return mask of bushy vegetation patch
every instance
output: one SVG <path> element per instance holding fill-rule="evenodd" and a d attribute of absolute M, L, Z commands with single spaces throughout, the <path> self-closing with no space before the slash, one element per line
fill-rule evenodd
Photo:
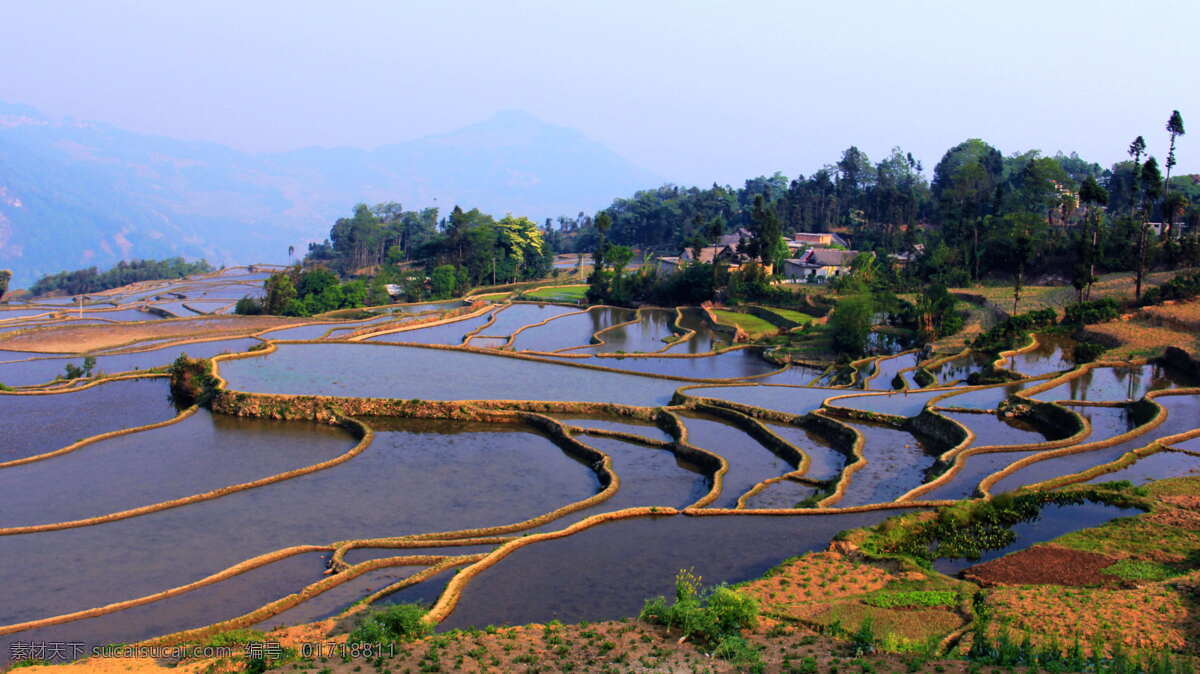
<path fill-rule="evenodd" d="M 168 367 L 170 378 L 170 396 L 175 405 L 181 408 L 193 405 L 206 405 L 211 401 L 216 389 L 217 381 L 212 374 L 212 365 L 210 360 L 189 358 L 184 352 Z"/>
<path fill-rule="evenodd" d="M 432 633 L 432 627 L 424 619 L 428 609 L 418 604 L 398 604 L 371 613 L 348 635 L 347 642 L 353 644 L 389 644 L 417 639 Z"/>
<path fill-rule="evenodd" d="M 958 592 L 946 590 L 910 590 L 908 591 L 885 591 L 877 592 L 867 596 L 864 600 L 868 605 L 881 608 L 949 607 L 955 606 L 958 602 Z"/>
<path fill-rule="evenodd" d="M 676 576 L 675 602 L 669 605 L 664 597 L 659 597 L 646 601 L 638 619 L 653 624 L 662 625 L 670 629 L 679 629 L 685 639 L 692 638 L 722 656 L 744 656 L 747 647 L 741 637 L 741 630 L 754 627 L 757 622 L 759 608 L 756 600 L 741 594 L 723 584 L 705 591 L 701 585 L 701 578 L 689 570 L 681 570 Z"/>
<path fill-rule="evenodd" d="M 1163 301 L 1188 299 L 1200 295 L 1200 271 L 1188 274 L 1180 274 L 1160 286 L 1147 290 L 1140 299 L 1140 304 L 1144 306 L 1162 303 Z"/>
<path fill-rule="evenodd" d="M 1120 308 L 1116 300 L 1109 297 L 1097 300 L 1077 303 L 1067 307 L 1062 322 L 1065 324 L 1078 326 L 1104 322 L 1116 319 L 1120 314 Z"/>
<path fill-rule="evenodd" d="M 931 517 L 903 517 L 887 521 L 871 530 L 861 546 L 868 552 L 883 556 L 899 556 L 909 558 L 926 567 L 939 558 L 978 559 L 984 551 L 1004 548 L 1015 540 L 1012 525 L 1037 518 L 1044 505 L 1081 504 L 1088 501 L 1123 507 L 1148 508 L 1144 500 L 1131 490 L 1096 488 L 1063 492 L 1036 492 L 1017 494 L 1003 494 L 989 501 L 967 502 L 941 510 Z"/>
<path fill-rule="evenodd" d="M 1033 330 L 1055 325 L 1057 318 L 1056 312 L 1052 309 L 1047 308 L 1013 316 L 999 323 L 977 337 L 972 343 L 973 348 L 988 353 L 997 353 L 1001 351 L 1012 349 Z"/>
<path fill-rule="evenodd" d="M 1124 559 L 1103 570 L 1102 573 L 1115 576 L 1124 580 L 1156 582 L 1180 575 L 1181 572 L 1169 566 L 1155 562 L 1142 560 Z"/>

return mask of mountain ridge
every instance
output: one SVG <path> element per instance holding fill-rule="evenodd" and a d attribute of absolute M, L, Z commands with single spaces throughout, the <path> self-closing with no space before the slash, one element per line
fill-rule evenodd
<path fill-rule="evenodd" d="M 542 219 L 601 208 L 616 197 L 661 183 L 657 176 L 639 168 L 576 129 L 550 124 L 525 111 L 505 110 L 459 129 L 369 149 L 308 147 L 274 153 L 248 153 L 221 144 L 131 132 L 103 123 L 52 118 L 29 106 L 0 102 L 0 268 L 14 269 L 14 287 L 27 285 L 42 274 L 92 265 L 107 267 L 121 259 L 168 256 L 205 257 L 215 264 L 284 261 L 287 247 L 323 239 L 334 219 L 348 214 L 356 202 L 398 201 L 408 208 L 437 206 L 444 212 L 456 205 L 502 214 L 508 212 Z"/>

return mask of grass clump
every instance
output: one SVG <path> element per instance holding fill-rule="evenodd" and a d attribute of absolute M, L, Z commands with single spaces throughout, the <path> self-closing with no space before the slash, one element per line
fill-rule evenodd
<path fill-rule="evenodd" d="M 755 599 L 742 595 L 723 583 L 707 591 L 702 589 L 701 578 L 689 570 L 681 570 L 676 577 L 675 603 L 668 605 L 666 598 L 660 597 L 646 601 L 638 619 L 643 621 L 682 630 L 684 639 L 692 638 L 725 659 L 746 658 L 753 649 L 741 638 L 741 630 L 755 627 L 760 609 Z"/>
<path fill-rule="evenodd" d="M 347 643 L 389 644 L 419 638 L 432 633 L 432 627 L 424 619 L 428 611 L 420 604 L 398 604 L 369 614 L 348 636 Z"/>
<path fill-rule="evenodd" d="M 1125 559 L 1103 569 L 1102 573 L 1126 580 L 1156 582 L 1180 575 L 1180 572 L 1168 566 L 1154 562 L 1141 560 Z"/>
<path fill-rule="evenodd" d="M 958 595 L 955 591 L 941 590 L 910 590 L 912 591 L 877 592 L 868 596 L 863 600 L 870 606 L 881 608 L 939 607 L 950 607 L 956 605 L 958 601 Z"/>

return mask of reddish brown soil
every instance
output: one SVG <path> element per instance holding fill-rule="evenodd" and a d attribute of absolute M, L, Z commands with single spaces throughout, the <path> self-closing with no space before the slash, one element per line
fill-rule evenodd
<path fill-rule="evenodd" d="M 1102 574 L 1101 570 L 1115 563 L 1118 559 L 1102 554 L 1069 549 L 1052 545 L 1039 545 L 966 569 L 963 573 L 963 578 L 984 586 L 1011 585 L 1042 585 L 1049 584 L 1080 587 L 1117 584 L 1114 576 Z"/>

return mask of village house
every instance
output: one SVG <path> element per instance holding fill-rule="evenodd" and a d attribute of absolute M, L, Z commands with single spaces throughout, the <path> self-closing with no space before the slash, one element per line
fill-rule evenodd
<path fill-rule="evenodd" d="M 852 261 L 859 255 L 857 251 L 826 248 L 811 248 L 798 258 L 784 259 L 782 267 L 783 276 L 790 280 L 812 282 L 825 282 L 849 272 Z"/>

